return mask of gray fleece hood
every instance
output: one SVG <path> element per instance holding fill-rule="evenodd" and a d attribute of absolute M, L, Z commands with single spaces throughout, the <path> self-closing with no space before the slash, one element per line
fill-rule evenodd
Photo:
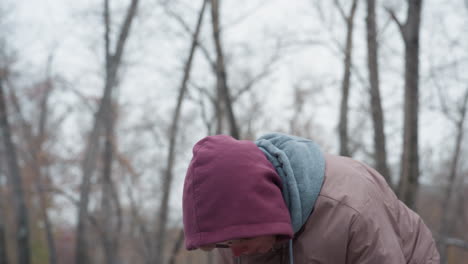
<path fill-rule="evenodd" d="M 325 161 L 324 156 L 318 145 L 309 139 L 277 133 L 269 133 L 256 140 L 256 145 L 263 151 L 267 158 L 274 166 L 282 181 L 282 194 L 290 213 L 294 233 L 299 231 L 306 221 L 311 213 L 322 186 L 325 170 Z"/>

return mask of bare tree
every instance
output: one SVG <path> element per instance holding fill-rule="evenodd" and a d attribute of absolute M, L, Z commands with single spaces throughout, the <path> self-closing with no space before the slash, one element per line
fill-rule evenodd
<path fill-rule="evenodd" d="M 0 73 L 0 78 L 5 77 L 5 81 L 9 84 L 10 88 L 11 102 L 20 125 L 20 130 L 24 140 L 18 142 L 25 142 L 26 148 L 25 167 L 30 167 L 33 174 L 33 185 L 39 199 L 39 209 L 44 225 L 45 236 L 47 243 L 49 262 L 51 264 L 56 264 L 56 252 L 51 222 L 48 213 L 47 208 L 46 193 L 44 189 L 43 177 L 45 173 L 41 163 L 43 159 L 39 158 L 46 156 L 42 152 L 42 148 L 46 138 L 46 125 L 49 112 L 48 109 L 48 100 L 52 91 L 51 68 L 53 53 L 51 52 L 48 57 L 46 69 L 46 76 L 45 80 L 36 85 L 40 92 L 38 112 L 37 125 L 36 133 L 33 132 L 34 122 L 28 122 L 22 114 L 22 110 L 16 96 L 15 91 L 11 84 L 10 79 L 7 78 L 6 72 Z M 6 57 L 1 59 L 8 64 L 11 60 L 7 54 L 1 54 Z M 2 47 L 2 53 L 4 53 L 4 43 L 1 43 Z M 5 69 L 9 68 L 5 64 Z M 0 13 L 4 13 L 1 9 Z M 3 73 L 6 76 L 1 76 Z"/>
<path fill-rule="evenodd" d="M 348 123 L 348 106 L 350 86 L 352 59 L 353 36 L 354 24 L 354 19 L 357 7 L 358 0 L 353 0 L 350 11 L 347 15 L 343 8 L 338 0 L 335 0 L 334 3 L 338 9 L 342 17 L 346 24 L 346 42 L 344 52 L 344 64 L 342 84 L 341 89 L 342 91 L 341 96 L 340 113 L 338 129 L 339 131 L 340 147 L 339 154 L 345 156 L 350 156 L 349 146 Z"/>
<path fill-rule="evenodd" d="M 390 185 L 392 185 L 390 171 L 387 162 L 386 139 L 384 128 L 384 117 L 381 100 L 379 82 L 379 74 L 378 51 L 376 23 L 375 12 L 375 0 L 367 0 L 367 15 L 366 19 L 367 37 L 368 65 L 370 88 L 369 90 L 370 94 L 370 103 L 374 129 L 374 157 L 376 165 L 376 169 L 382 174 Z"/>
<path fill-rule="evenodd" d="M 468 88 L 467 88 L 461 102 L 458 106 L 457 117 L 450 114 L 447 107 L 443 101 L 442 103 L 443 113 L 454 123 L 456 130 L 456 134 L 453 154 L 451 158 L 448 183 L 446 189 L 445 189 L 441 207 L 443 211 L 439 231 L 439 248 L 442 264 L 447 264 L 447 244 L 445 241 L 450 235 L 450 227 L 454 225 L 455 213 L 456 212 L 452 207 L 456 202 L 456 193 L 455 187 L 458 182 L 458 164 L 460 160 L 461 148 L 465 131 L 465 123 L 468 106 Z"/>
<path fill-rule="evenodd" d="M 387 9 L 393 19 L 398 26 L 405 46 L 405 54 L 404 117 L 403 150 L 401 160 L 400 179 L 398 189 L 399 198 L 414 210 L 416 206 L 415 202 L 419 183 L 418 125 L 419 95 L 419 38 L 421 14 L 423 0 L 408 0 L 407 17 L 405 24 L 401 23 L 392 9 Z"/>
<path fill-rule="evenodd" d="M 28 212 L 25 201 L 24 193 L 18 159 L 16 152 L 16 148 L 13 143 L 8 116 L 3 84 L 6 73 L 1 68 L 0 77 L 0 132 L 1 132 L 5 150 L 9 151 L 9 155 L 6 155 L 6 163 L 8 170 L 8 181 L 13 191 L 13 196 L 15 215 L 17 226 L 16 234 L 17 254 L 17 258 L 18 264 L 30 264 L 30 247 L 29 236 L 30 236 L 28 224 Z"/>
<path fill-rule="evenodd" d="M 32 131 L 33 124 L 27 121 L 23 114 L 22 108 L 19 102 L 14 89 L 10 90 L 12 104 L 17 114 L 21 128 L 22 135 L 27 146 L 27 156 L 25 159 L 30 166 L 33 173 L 34 181 L 34 187 L 37 193 L 39 199 L 40 213 L 44 223 L 44 228 L 48 249 L 49 263 L 53 264 L 57 263 L 57 256 L 52 224 L 49 217 L 47 201 L 47 193 L 44 186 L 44 182 L 47 177 L 43 164 L 43 147 L 47 137 L 46 126 L 48 122 L 49 110 L 49 104 L 48 102 L 53 89 L 53 83 L 51 75 L 51 71 L 53 56 L 52 52 L 48 57 L 46 72 L 46 77 L 45 81 L 38 84 L 41 93 L 38 111 L 39 115 L 36 134 Z"/>
<path fill-rule="evenodd" d="M 188 57 L 184 67 L 184 72 L 179 91 L 172 121 L 169 132 L 169 145 L 167 157 L 167 166 L 164 173 L 162 188 L 162 195 L 158 217 L 156 238 L 155 263 L 158 264 L 162 264 L 164 260 L 163 251 L 164 253 L 164 246 L 166 235 L 166 226 L 169 210 L 169 197 L 171 189 L 171 185 L 173 178 L 173 169 L 175 161 L 175 157 L 176 141 L 178 133 L 179 123 L 183 101 L 187 88 L 187 84 L 190 77 L 191 69 L 193 60 L 198 43 L 198 38 L 201 28 L 206 5 L 208 0 L 203 0 L 201 9 L 200 9 L 196 26 L 192 39 Z"/>
<path fill-rule="evenodd" d="M 211 10 L 212 26 L 213 40 L 215 45 L 216 53 L 216 73 L 217 101 L 217 108 L 216 110 L 218 118 L 218 129 L 217 133 L 220 133 L 220 126 L 222 122 L 222 118 L 225 106 L 228 117 L 230 128 L 230 133 L 233 137 L 238 139 L 240 135 L 239 132 L 238 127 L 233 109 L 231 96 L 227 81 L 227 75 L 225 65 L 225 60 L 222 46 L 221 41 L 220 21 L 219 14 L 220 4 L 219 0 L 211 0 Z M 224 104 L 223 106 L 222 101 Z"/>
<path fill-rule="evenodd" d="M 93 127 L 89 135 L 82 164 L 82 181 L 80 189 L 80 199 L 78 211 L 77 229 L 75 259 L 75 264 L 90 263 L 87 256 L 86 229 L 86 219 L 88 219 L 88 207 L 91 176 L 95 169 L 98 150 L 98 144 L 105 118 L 109 116 L 107 113 L 111 106 L 112 91 L 117 81 L 117 73 L 120 66 L 122 57 L 132 23 L 136 14 L 139 0 L 132 0 L 128 8 L 125 19 L 120 29 L 115 50 L 110 56 L 111 63 L 108 67 L 109 70 L 106 75 L 104 92 L 97 112 L 95 116 Z"/>
<path fill-rule="evenodd" d="M 5 21 L 7 6 L 6 8 L 3 3 L 0 6 L 0 22 L 1 30 L 3 31 L 0 35 L 0 90 L 2 103 L 4 103 L 3 93 L 4 93 L 3 87 L 3 83 L 6 78 L 8 74 L 9 69 L 9 63 L 10 59 L 6 51 L 7 49 L 6 40 L 4 35 L 5 27 Z M 6 217 L 6 210 L 4 202 L 4 197 L 2 191 L 0 190 L 0 236 L 0 264 L 8 264 L 7 234 Z M 0 182 L 3 182 L 3 175 L 6 179 L 6 182 L 10 183 L 10 178 L 7 170 L 5 170 L 7 160 L 2 158 L 7 156 L 5 152 L 9 150 L 4 148 L 4 144 L 0 144 Z M 8 123 L 6 110 L 0 110 L 0 123 L 4 118 Z M 0 142 L 2 141 L 2 137 L 3 131 L 0 131 Z M 21 241 L 17 240 L 18 245 L 21 246 L 20 242 Z M 27 238 L 25 242 L 29 243 Z M 25 246 L 29 246 L 28 244 Z"/>

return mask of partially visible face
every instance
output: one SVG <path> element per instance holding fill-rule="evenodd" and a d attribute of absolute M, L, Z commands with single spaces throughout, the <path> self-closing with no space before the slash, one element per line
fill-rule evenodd
<path fill-rule="evenodd" d="M 219 244 L 227 245 L 231 250 L 234 256 L 261 254 L 267 253 L 272 248 L 276 241 L 276 236 L 272 235 L 268 235 L 266 236 L 261 236 L 250 238 L 234 240 L 224 242 Z M 215 248 L 217 244 L 210 244 L 199 247 L 203 250 L 209 251 Z"/>

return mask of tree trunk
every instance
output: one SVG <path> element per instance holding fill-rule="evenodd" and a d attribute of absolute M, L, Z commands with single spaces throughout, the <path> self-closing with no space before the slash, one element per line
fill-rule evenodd
<path fill-rule="evenodd" d="M 404 108 L 404 122 L 403 145 L 403 151 L 401 161 L 401 166 L 400 179 L 398 191 L 400 199 L 411 209 L 416 210 L 416 199 L 419 183 L 419 167 L 418 144 L 418 116 L 419 94 L 418 90 L 419 76 L 419 41 L 420 21 L 422 5 L 422 0 L 410 0 L 408 3 L 407 19 L 406 24 L 400 27 L 405 46 L 405 85 Z"/>
<path fill-rule="evenodd" d="M 173 176 L 172 172 L 174 165 L 175 152 L 179 121 L 184 97 L 187 89 L 187 83 L 190 77 L 192 63 L 198 42 L 198 36 L 200 32 L 207 0 L 203 0 L 202 6 L 199 13 L 195 31 L 193 36 L 188 58 L 185 65 L 182 81 L 180 86 L 173 118 L 169 133 L 170 138 L 167 159 L 167 166 L 164 175 L 162 187 L 162 195 L 160 207 L 158 214 L 157 230 L 156 237 L 155 264 L 162 264 L 164 260 L 163 251 L 164 253 L 164 246 L 166 235 L 166 226 L 169 210 L 169 198 Z"/>
<path fill-rule="evenodd" d="M 392 186 L 390 171 L 387 163 L 386 140 L 384 129 L 384 116 L 382 108 L 379 84 L 378 46 L 377 41 L 375 10 L 375 0 L 367 0 L 367 19 L 366 17 L 367 35 L 368 65 L 370 85 L 370 101 L 374 130 L 374 156 L 377 170 L 384 176 L 390 186 Z"/>
<path fill-rule="evenodd" d="M 77 230 L 75 257 L 75 264 L 90 263 L 87 254 L 86 231 L 86 222 L 88 218 L 88 208 L 90 185 L 91 176 L 95 169 L 98 152 L 98 147 L 99 137 L 102 131 L 102 125 L 106 116 L 106 112 L 109 108 L 111 104 L 111 96 L 112 90 L 117 81 L 117 73 L 128 36 L 138 6 L 139 0 L 132 0 L 128 10 L 119 35 L 115 52 L 111 57 L 112 63 L 109 67 L 109 72 L 106 77 L 104 91 L 99 108 L 95 116 L 93 127 L 89 136 L 82 165 L 82 181 L 80 189 L 80 198 L 78 211 Z"/>
<path fill-rule="evenodd" d="M 450 227 L 454 226 L 455 214 L 455 210 L 452 209 L 452 207 L 455 203 L 456 193 L 455 189 L 457 182 L 457 173 L 458 165 L 460 158 L 461 149 L 463 140 L 466 113 L 468 101 L 468 89 L 464 97 L 460 111 L 460 116 L 456 123 L 456 136 L 454 144 L 454 150 L 451 162 L 449 178 L 448 184 L 446 189 L 444 193 L 444 197 L 442 203 L 442 207 L 443 212 L 439 232 L 439 236 L 442 243 L 439 243 L 439 248 L 441 259 L 442 264 L 447 264 L 447 245 L 443 241 L 450 236 Z"/>
<path fill-rule="evenodd" d="M 9 151 L 9 155 L 6 155 L 6 163 L 8 170 L 8 181 L 13 193 L 14 208 L 17 226 L 16 234 L 17 252 L 17 258 L 18 264 L 29 264 L 30 262 L 29 225 L 28 227 L 28 213 L 25 200 L 20 170 L 15 147 L 12 140 L 10 125 L 8 119 L 7 109 L 3 86 L 3 76 L 0 76 L 0 132 L 4 141 L 5 151 Z"/>
<path fill-rule="evenodd" d="M 230 128 L 230 132 L 231 136 L 237 139 L 240 137 L 237 122 L 233 110 L 231 97 L 229 89 L 227 83 L 227 76 L 225 66 L 224 54 L 222 49 L 220 33 L 219 10 L 219 0 L 211 0 L 212 29 L 214 43 L 216 50 L 216 77 L 217 89 L 219 96 L 218 98 L 224 102 L 224 106 L 227 112 Z M 223 110 L 223 107 L 219 107 L 215 110 Z M 216 113 L 219 115 L 223 115 L 222 111 L 221 113 Z M 218 102 L 219 106 L 223 104 Z"/>
<path fill-rule="evenodd" d="M 114 232 L 118 232 L 114 230 L 114 219 L 111 200 L 112 190 L 111 191 L 112 183 L 112 168 L 113 154 L 112 156 L 113 148 L 113 121 L 112 110 L 109 108 L 109 115 L 105 119 L 105 139 L 103 155 L 102 189 L 101 208 L 102 218 L 101 216 L 103 231 L 103 244 L 105 260 L 105 263 L 110 264 L 114 264 L 114 258 L 117 253 L 115 247 L 117 240 L 112 238 Z"/>
<path fill-rule="evenodd" d="M 184 232 L 182 228 L 179 232 L 178 236 L 174 245 L 174 247 L 172 251 L 172 254 L 168 263 L 171 264 L 176 264 L 176 259 L 178 252 L 179 252 L 183 242 L 184 238 Z"/>
<path fill-rule="evenodd" d="M 144 263 L 148 264 L 152 264 L 153 260 L 151 255 L 151 251 L 153 250 L 152 238 L 152 234 L 148 231 L 146 223 L 142 219 L 138 211 L 138 206 L 133 196 L 132 186 L 128 186 L 127 191 L 130 204 L 130 208 L 133 220 L 137 221 L 137 227 L 140 233 L 143 238 L 143 247 L 138 249 L 142 251 Z"/>
<path fill-rule="evenodd" d="M 45 233 L 48 247 L 49 261 L 50 264 L 57 264 L 57 254 L 56 250 L 52 224 L 47 210 L 47 205 L 45 196 L 45 192 L 42 181 L 42 175 L 40 172 L 36 175 L 37 181 L 36 183 L 39 194 L 39 198 L 41 206 L 41 213 L 44 220 Z"/>
<path fill-rule="evenodd" d="M 48 60 L 47 69 L 47 74 L 46 89 L 42 97 L 40 104 L 40 111 L 37 137 L 36 135 L 37 146 L 34 146 L 32 138 L 29 140 L 32 156 L 33 165 L 35 172 L 35 183 L 38 193 L 41 206 L 41 213 L 44 220 L 45 234 L 48 246 L 49 264 L 57 264 L 57 255 L 53 231 L 53 227 L 47 210 L 46 193 L 44 186 L 43 179 L 45 175 L 42 171 L 39 154 L 42 150 L 45 139 L 45 129 L 47 122 L 47 118 L 49 113 L 48 108 L 48 103 L 52 87 L 50 72 L 52 60 L 52 55 L 50 55 Z"/>
<path fill-rule="evenodd" d="M 217 78 L 216 87 L 216 97 L 214 101 L 215 110 L 216 122 L 216 134 L 222 134 L 224 130 L 225 112 L 225 107 L 223 103 L 224 102 L 223 97 L 224 99 L 224 92 L 221 85 L 220 84 Z"/>
<path fill-rule="evenodd" d="M 4 199 L 2 194 L 0 190 L 0 264 L 8 264 L 7 246 L 6 239 L 6 233 L 5 218 L 6 220 L 5 208 L 3 203 Z M 2 173 L 0 170 L 0 182 L 1 180 Z"/>
<path fill-rule="evenodd" d="M 216 75 L 216 93 L 215 106 L 217 126 L 216 129 L 216 134 L 222 134 L 224 129 L 223 129 L 225 113 L 226 109 L 224 102 L 225 96 L 222 79 L 221 72 L 224 66 L 219 63 L 222 63 L 221 59 L 224 58 L 219 56 L 218 48 L 215 35 L 217 33 L 219 37 L 219 18 L 218 9 L 219 11 L 218 1 L 214 1 L 210 0 L 211 9 L 212 25 L 213 39 L 215 43 L 216 50 L 216 54 L 217 54 L 215 63 L 214 68 L 214 72 Z"/>
<path fill-rule="evenodd" d="M 103 155 L 102 189 L 101 211 L 102 215 L 101 220 L 101 225 L 103 228 L 102 238 L 104 251 L 105 263 L 110 264 L 115 263 L 115 259 L 118 258 L 118 236 L 119 230 L 114 223 L 118 222 L 114 220 L 120 216 L 114 216 L 114 210 L 118 205 L 113 204 L 112 201 L 118 202 L 114 199 L 112 199 L 113 194 L 117 195 L 113 189 L 112 170 L 114 142 L 114 118 L 112 108 L 109 111 L 109 115 L 105 120 L 105 141 Z"/>
<path fill-rule="evenodd" d="M 55 241 L 53 233 L 53 229 L 47 209 L 48 209 L 46 197 L 46 191 L 44 187 L 43 180 L 43 175 L 40 164 L 38 153 L 40 149 L 37 149 L 32 146 L 33 166 L 35 173 L 35 183 L 36 189 L 38 193 L 41 210 L 42 217 L 44 221 L 45 233 L 46 238 L 48 247 L 49 259 L 49 264 L 57 264 L 57 254 L 55 245 Z"/>
<path fill-rule="evenodd" d="M 113 264 L 118 256 L 118 237 L 114 234 L 118 233 L 114 225 L 115 221 L 114 220 L 112 200 L 112 170 L 114 138 L 114 120 L 115 120 L 113 108 L 112 97 L 108 106 L 104 120 L 104 125 L 105 135 L 103 157 L 102 185 L 101 210 L 102 241 L 104 254 L 104 262 L 107 264 Z M 104 33 L 104 45 L 105 53 L 106 77 L 110 74 L 112 62 L 112 58 L 110 48 L 110 25 L 109 0 L 104 0 L 104 10 L 103 15 L 105 28 Z"/>
<path fill-rule="evenodd" d="M 346 23 L 347 32 L 346 35 L 346 41 L 344 53 L 344 65 L 342 85 L 341 89 L 342 91 L 342 95 L 340 107 L 340 113 L 338 129 L 339 129 L 340 148 L 339 153 L 343 156 L 350 156 L 349 146 L 348 123 L 348 107 L 350 84 L 351 73 L 352 59 L 353 36 L 354 22 L 354 17 L 356 12 L 357 4 L 358 0 L 353 0 L 351 8 L 349 15 L 345 15 L 338 1 L 335 1 L 335 3 L 342 13 L 342 16 Z"/>

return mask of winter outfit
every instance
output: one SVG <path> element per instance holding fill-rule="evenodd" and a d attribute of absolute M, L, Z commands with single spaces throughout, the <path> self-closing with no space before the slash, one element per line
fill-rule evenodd
<path fill-rule="evenodd" d="M 183 195 L 183 217 L 186 249 L 192 250 L 202 246 L 229 240 L 267 235 L 276 235 L 278 240 L 272 251 L 264 254 L 234 257 L 229 249 L 218 249 L 218 263 L 298 263 L 364 264 L 368 263 L 391 264 L 409 263 L 414 264 L 439 263 L 439 256 L 431 233 L 419 216 L 399 201 L 382 176 L 373 169 L 364 164 L 349 158 L 324 154 L 315 143 L 307 139 L 276 133 L 272 133 L 259 138 L 256 142 L 237 140 L 225 135 L 209 136 L 199 141 L 193 148 L 193 157 L 186 174 Z"/>

